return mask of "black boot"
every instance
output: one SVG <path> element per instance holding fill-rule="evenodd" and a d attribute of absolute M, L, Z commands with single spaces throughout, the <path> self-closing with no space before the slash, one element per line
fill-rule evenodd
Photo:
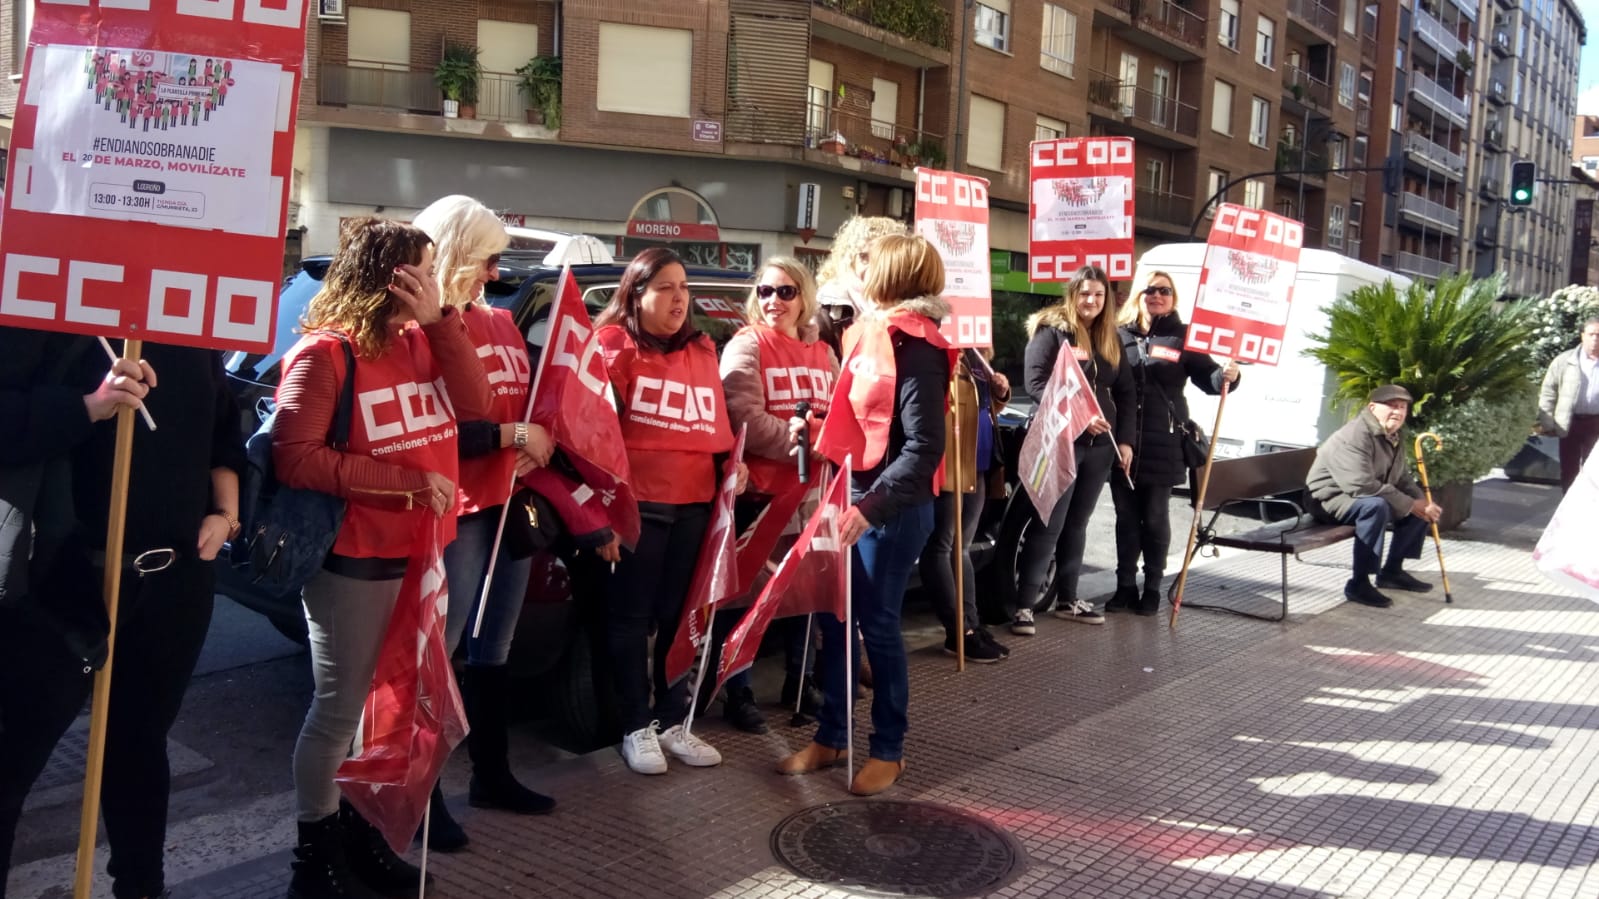
<path fill-rule="evenodd" d="M 726 690 L 723 714 L 725 720 L 741 731 L 756 734 L 765 734 L 769 732 L 765 717 L 758 708 L 753 691 L 750 687 L 737 687 L 729 686 Z"/>
<path fill-rule="evenodd" d="M 504 810 L 520 814 L 547 814 L 555 808 L 555 800 L 522 786 L 511 772 L 508 759 L 508 731 L 510 698 L 509 669 L 503 666 L 468 666 L 463 683 L 463 695 L 470 727 L 467 743 L 473 769 L 469 793 L 469 803 L 472 807 Z M 435 811 L 434 828 L 439 825 Z"/>
<path fill-rule="evenodd" d="M 1108 599 L 1104 609 L 1106 613 L 1133 611 L 1138 604 L 1138 593 L 1135 583 L 1118 583 L 1115 591 L 1112 596 Z"/>
<path fill-rule="evenodd" d="M 1147 580 L 1134 612 L 1142 616 L 1153 616 L 1158 614 L 1162 599 L 1158 577 L 1152 581 Z"/>
<path fill-rule="evenodd" d="M 349 802 L 341 799 L 339 818 L 343 831 L 343 845 L 349 867 L 365 886 L 376 893 L 389 896 L 407 896 L 416 894 L 421 873 L 419 868 L 401 859 L 391 848 L 381 833 L 361 816 Z M 430 875 L 428 885 L 433 885 Z"/>
<path fill-rule="evenodd" d="M 380 894 L 371 891 L 351 870 L 345 853 L 343 830 L 338 813 L 317 821 L 298 823 L 298 844 L 293 851 L 295 859 L 291 864 L 293 871 L 286 899 L 378 899 Z"/>
<path fill-rule="evenodd" d="M 469 844 L 469 839 L 463 828 L 455 821 L 444 799 L 440 784 L 436 781 L 429 799 L 429 818 L 419 826 L 416 838 L 420 839 L 426 827 L 428 838 L 428 848 L 432 851 L 444 853 L 453 853 L 463 849 Z"/>

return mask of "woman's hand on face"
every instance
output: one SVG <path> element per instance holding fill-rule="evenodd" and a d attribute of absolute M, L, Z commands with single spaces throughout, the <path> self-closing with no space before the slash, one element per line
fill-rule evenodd
<path fill-rule="evenodd" d="M 1127 444 L 1118 444 L 1118 452 L 1120 464 L 1125 472 L 1130 472 L 1130 468 L 1133 460 L 1133 449 L 1131 445 Z"/>
<path fill-rule="evenodd" d="M 845 548 L 853 546 L 871 526 L 857 506 L 851 505 L 841 517 L 838 524 L 839 538 Z"/>
<path fill-rule="evenodd" d="M 442 517 L 454 508 L 455 492 L 455 484 L 448 478 L 434 471 L 428 471 L 426 475 L 429 487 L 423 497 L 427 507 L 433 511 L 435 515 Z"/>
<path fill-rule="evenodd" d="M 157 384 L 156 373 L 148 362 L 118 359 L 92 393 L 84 395 L 83 399 L 90 420 L 96 422 L 112 418 L 120 407 L 135 409 L 142 408 L 142 400 Z"/>
<path fill-rule="evenodd" d="M 1236 383 L 1240 375 L 1240 368 L 1237 362 L 1230 360 L 1223 370 L 1224 379 L 1228 385 Z"/>
<path fill-rule="evenodd" d="M 215 559 L 224 543 L 228 538 L 232 528 L 227 519 L 218 514 L 209 514 L 202 519 L 197 542 L 197 554 L 202 561 L 211 561 Z"/>
<path fill-rule="evenodd" d="M 429 325 L 439 321 L 442 316 L 441 300 L 437 281 L 415 265 L 404 264 L 396 268 L 389 286 L 390 290 L 413 319 L 422 325 Z"/>

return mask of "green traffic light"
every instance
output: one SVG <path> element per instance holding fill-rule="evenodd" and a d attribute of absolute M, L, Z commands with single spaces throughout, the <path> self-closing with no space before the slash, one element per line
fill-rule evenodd
<path fill-rule="evenodd" d="M 1530 199 L 1530 192 L 1523 189 L 1519 189 L 1514 194 L 1516 200 L 1523 201 Z"/>

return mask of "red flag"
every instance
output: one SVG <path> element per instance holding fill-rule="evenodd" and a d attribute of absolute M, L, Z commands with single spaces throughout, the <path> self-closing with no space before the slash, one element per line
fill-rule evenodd
<path fill-rule="evenodd" d="M 698 654 L 708 638 L 709 624 L 715 606 L 738 593 L 734 514 L 736 467 L 742 462 L 747 428 L 742 425 L 726 467 L 713 512 L 712 521 L 700 550 L 694 574 L 674 639 L 667 656 L 665 673 L 668 684 L 675 684 L 689 673 Z"/>
<path fill-rule="evenodd" d="M 738 593 L 747 593 L 755 587 L 757 578 L 769 562 L 779 541 L 807 497 L 818 493 L 819 484 L 801 485 L 796 479 L 788 488 L 774 497 L 739 537 L 736 548 L 737 560 Z"/>
<path fill-rule="evenodd" d="M 448 596 L 443 560 L 443 519 L 423 528 L 413 551 L 384 639 L 356 739 L 356 754 L 341 765 L 336 778 L 345 796 L 381 833 L 395 852 L 406 852 L 425 813 L 434 784 L 451 751 L 467 736 L 467 722 L 445 645 L 444 628 Z"/>
<path fill-rule="evenodd" d="M 1063 346 L 1039 403 L 1037 411 L 1019 453 L 1018 462 L 1019 473 L 1042 519 L 1048 521 L 1056 505 L 1076 478 L 1076 467 L 1073 443 L 1093 418 L 1102 415 L 1097 399 L 1082 372 L 1072 348 Z"/>
<path fill-rule="evenodd" d="M 569 268 L 562 274 L 548 322 L 546 343 L 535 368 L 532 420 L 547 429 L 586 483 L 601 495 L 613 530 L 629 548 L 636 545 L 641 529 L 637 503 L 630 487 L 631 473 L 609 379 L 589 315 L 583 304 L 580 292 Z"/>
<path fill-rule="evenodd" d="M 838 521 L 849 506 L 848 468 L 840 467 L 832 480 L 821 503 L 758 597 L 725 641 L 717 674 L 718 692 L 730 676 L 748 668 L 754 663 L 765 631 L 774 618 L 825 612 L 843 620 L 845 614 L 846 585 L 851 552 L 841 545 L 838 534 Z"/>

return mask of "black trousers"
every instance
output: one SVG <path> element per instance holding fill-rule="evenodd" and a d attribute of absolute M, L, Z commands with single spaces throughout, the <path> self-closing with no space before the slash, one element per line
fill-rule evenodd
<path fill-rule="evenodd" d="M 1159 589 L 1170 544 L 1169 504 L 1173 487 L 1169 485 L 1138 484 L 1134 487 L 1128 485 L 1124 477 L 1112 477 L 1110 482 L 1116 518 L 1115 531 L 1117 551 L 1116 579 L 1119 586 L 1135 585 L 1138 560 L 1142 554 L 1146 589 Z"/>
<path fill-rule="evenodd" d="M 179 559 L 172 567 L 143 577 L 129 570 L 123 574 L 100 806 L 111 854 L 108 869 L 117 899 L 153 896 L 164 890 L 163 852 L 170 785 L 167 736 L 178 714 L 212 618 L 214 581 L 210 564 L 191 558 Z M 0 864 L 0 899 L 4 899 L 4 880 L 23 800 L 48 761 L 54 746 L 79 713 L 92 688 L 92 678 L 55 632 L 20 610 L 0 609 Z"/>
<path fill-rule="evenodd" d="M 1561 484 L 1563 493 L 1568 492 L 1578 476 L 1585 461 L 1592 452 L 1599 439 L 1599 415 L 1574 415 L 1570 424 L 1567 435 L 1559 439 L 1558 446 L 1561 475 Z"/>
<path fill-rule="evenodd" d="M 956 638 L 956 588 L 953 569 L 955 533 L 954 492 L 943 492 L 933 500 L 933 531 L 918 561 L 919 573 L 923 587 L 930 592 L 935 610 L 948 638 Z M 970 549 L 982 516 L 986 495 L 986 478 L 982 478 L 976 491 L 961 494 L 962 558 L 964 625 L 966 631 L 974 631 L 982 626 L 976 602 L 975 574 Z"/>
<path fill-rule="evenodd" d="M 1106 482 L 1118 460 L 1117 447 L 1109 441 L 1076 445 L 1077 476 L 1057 505 L 1047 523 L 1043 522 L 1034 508 L 1032 522 L 1025 536 L 1018 561 L 1018 596 L 1035 605 L 1052 555 L 1056 563 L 1055 585 L 1060 607 L 1067 607 L 1078 598 L 1078 588 L 1087 541 L 1087 527 Z M 1125 478 L 1118 469 L 1114 474 Z"/>
<path fill-rule="evenodd" d="M 670 505 L 641 502 L 642 532 L 635 551 L 624 551 L 608 586 L 607 626 L 618 706 L 624 733 L 631 733 L 658 719 L 663 730 L 681 723 L 687 714 L 690 685 L 688 677 L 673 686 L 665 683 L 665 665 L 694 573 L 702 540 L 710 520 L 710 504 Z M 652 679 L 648 641 L 652 626 L 655 632 Z"/>

